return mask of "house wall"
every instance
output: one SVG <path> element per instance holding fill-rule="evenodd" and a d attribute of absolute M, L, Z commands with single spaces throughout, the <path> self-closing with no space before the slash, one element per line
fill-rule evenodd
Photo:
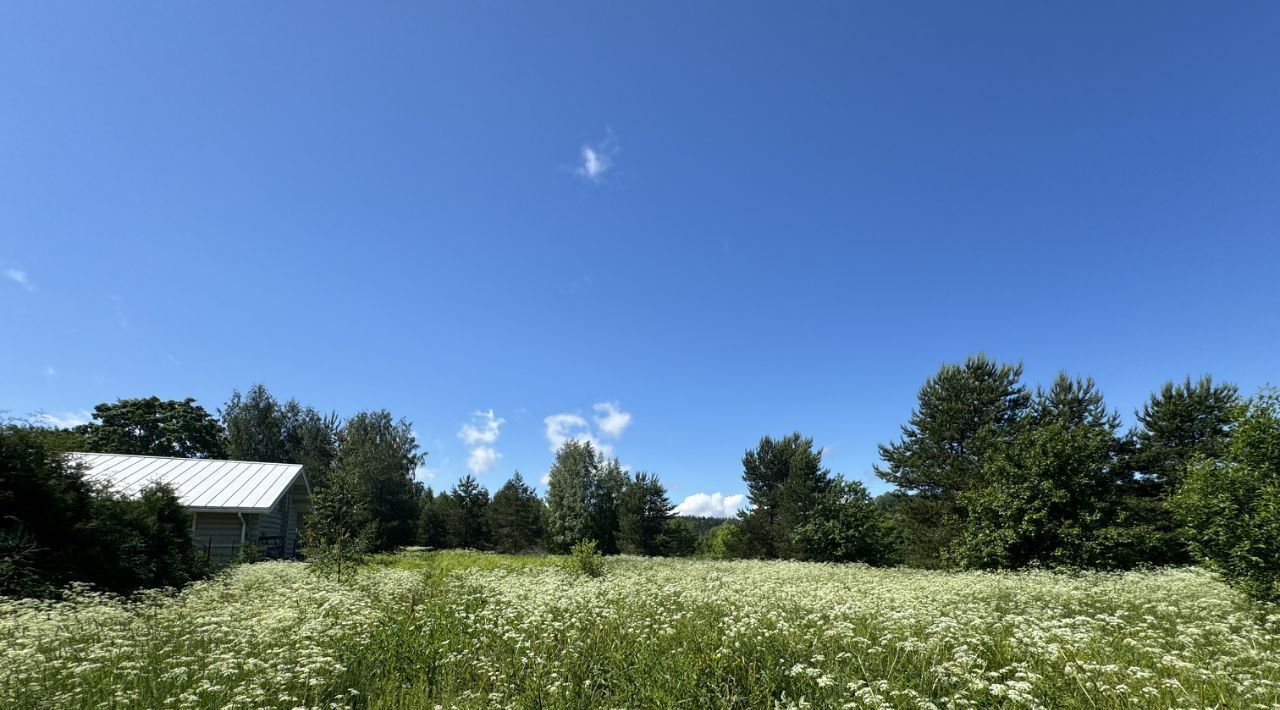
<path fill-rule="evenodd" d="M 234 513 L 206 512 L 192 513 L 195 517 L 193 535 L 197 549 L 208 553 L 211 558 L 225 561 L 233 558 L 241 542 L 241 518 Z M 260 515 L 255 514 L 244 514 L 245 530 L 245 541 L 252 543 L 257 541 Z"/>

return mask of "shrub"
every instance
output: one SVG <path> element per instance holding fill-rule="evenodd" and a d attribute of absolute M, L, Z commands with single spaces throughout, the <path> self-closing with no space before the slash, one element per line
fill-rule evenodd
<path fill-rule="evenodd" d="M 597 549 L 597 542 L 591 538 L 579 542 L 572 547 L 566 562 L 568 569 L 593 578 L 603 576 L 605 569 L 605 565 L 602 555 Z"/>
<path fill-rule="evenodd" d="M 1171 505 L 1185 526 L 1192 555 L 1222 573 L 1225 580 L 1255 599 L 1280 601 L 1280 522 L 1280 392 L 1273 389 L 1264 391 L 1238 408 L 1231 440 L 1222 459 L 1201 458 L 1188 465 L 1184 485 L 1174 494 Z"/>

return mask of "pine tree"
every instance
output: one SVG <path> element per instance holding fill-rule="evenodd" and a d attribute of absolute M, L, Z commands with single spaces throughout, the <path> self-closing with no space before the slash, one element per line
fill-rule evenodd
<path fill-rule="evenodd" d="M 565 442 L 556 453 L 555 460 L 548 474 L 546 531 L 548 550 L 558 553 L 567 553 L 572 546 L 593 536 L 592 494 L 598 463 L 596 451 L 590 443 L 571 440 Z"/>
<path fill-rule="evenodd" d="M 627 484 L 621 495 L 618 506 L 619 551 L 629 554 L 652 556 L 664 554 L 665 538 L 674 507 L 668 498 L 666 489 L 655 475 L 639 472 Z"/>
<path fill-rule="evenodd" d="M 742 513 L 742 533 L 746 551 L 749 556 L 795 558 L 801 552 L 792 540 L 795 530 L 807 522 L 819 499 L 832 485 L 831 473 L 821 465 L 821 452 L 814 450 L 813 439 L 794 434 L 776 440 L 767 436 L 762 438 L 756 449 L 747 451 L 743 458 L 743 478 L 747 485 L 752 508 Z"/>
<path fill-rule="evenodd" d="M 1223 455 L 1228 441 L 1233 412 L 1239 403 L 1238 388 L 1230 383 L 1214 384 L 1211 375 L 1205 375 L 1193 383 L 1189 376 L 1180 386 L 1167 381 L 1136 414 L 1140 427 L 1136 435 L 1138 448 L 1134 465 L 1158 496 L 1172 491 L 1181 483 L 1188 464 L 1196 457 L 1216 459 Z"/>
<path fill-rule="evenodd" d="M 1021 383 L 1022 365 L 999 364 L 980 354 L 969 357 L 963 364 L 946 364 L 919 389 L 918 402 L 898 442 L 878 447 L 885 466 L 875 466 L 875 473 L 907 495 L 893 502 L 893 521 L 906 540 L 904 552 L 908 563 L 929 567 L 942 565 L 940 554 L 962 531 L 966 515 L 960 501 L 963 493 L 984 488 L 983 469 L 992 453 L 1004 447 L 1018 434 L 1032 397 Z"/>
<path fill-rule="evenodd" d="M 525 483 L 520 473 L 516 472 L 495 494 L 489 508 L 489 524 L 494 548 L 501 552 L 517 553 L 536 547 L 540 542 L 543 532 L 543 503 L 534 490 Z"/>

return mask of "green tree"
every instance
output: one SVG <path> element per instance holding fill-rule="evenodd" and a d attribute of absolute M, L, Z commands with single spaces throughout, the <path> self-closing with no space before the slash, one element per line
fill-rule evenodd
<path fill-rule="evenodd" d="M 369 512 L 376 524 L 373 536 L 373 549 L 383 550 L 413 543 L 418 515 L 417 507 L 420 489 L 414 478 L 417 469 L 425 459 L 425 454 L 421 454 L 410 423 L 405 420 L 395 420 L 389 412 L 381 410 L 373 412 L 362 412 L 349 419 L 339 434 L 339 449 L 336 464 L 330 477 L 352 476 L 360 484 Z"/>
<path fill-rule="evenodd" d="M 226 431 L 227 456 L 239 460 L 303 464 L 313 489 L 322 488 L 338 456 L 338 435 L 342 426 L 337 414 L 322 415 L 312 407 L 306 407 L 291 399 L 282 405 L 260 384 L 255 384 L 243 395 L 236 390 L 220 412 Z"/>
<path fill-rule="evenodd" d="M 291 460 L 284 441 L 285 413 L 276 398 L 261 384 L 254 384 L 243 396 L 238 390 L 234 390 L 229 400 L 219 412 L 226 431 L 226 448 L 229 457 L 235 460 L 286 463 L 297 463 Z"/>
<path fill-rule="evenodd" d="M 84 579 L 85 546 L 89 541 L 83 526 L 90 514 L 92 488 L 84 481 L 82 469 L 50 444 L 39 428 L 30 424 L 0 423 L 0 539 L 4 544 L 4 579 L 0 579 L 0 595 L 24 595 L 41 593 L 75 579 Z"/>
<path fill-rule="evenodd" d="M 621 494 L 618 504 L 619 551 L 630 554 L 652 556 L 664 554 L 665 536 L 672 531 L 669 525 L 674 507 L 669 500 L 666 489 L 655 475 L 639 472 L 627 484 Z M 697 539 L 691 524 L 687 523 L 691 538 Z"/>
<path fill-rule="evenodd" d="M 471 475 L 467 475 L 458 481 L 449 494 L 449 503 L 443 510 L 443 515 L 447 545 L 452 548 L 466 548 L 484 550 L 490 548 L 488 524 L 489 507 L 490 503 L 488 491 Z"/>
<path fill-rule="evenodd" d="M 620 530 L 620 522 L 619 511 L 622 497 L 630 480 L 616 458 L 607 460 L 598 456 L 591 486 L 590 500 L 592 524 L 592 536 L 597 542 L 599 551 L 605 555 L 617 554 L 620 550 L 619 538 Z"/>
<path fill-rule="evenodd" d="M 969 514 L 965 530 L 950 550 L 951 559 L 963 566 L 979 568 L 1019 568 L 1033 563 L 1082 567 L 1118 566 L 1116 546 L 1128 540 L 1117 529 L 1117 499 L 1126 471 L 1121 460 L 1123 441 L 1118 437 L 1119 415 L 1106 409 L 1103 398 L 1092 379 L 1073 379 L 1061 372 L 1048 392 L 1038 391 L 1028 424 L 1010 444 L 987 454 L 981 474 L 984 487 L 963 492 L 960 502 Z"/>
<path fill-rule="evenodd" d="M 93 452 L 192 458 L 220 458 L 224 456 L 223 431 L 219 422 L 191 398 L 180 400 L 161 400 L 155 396 L 147 398 L 123 399 L 113 404 L 103 403 L 96 405 L 92 422 L 75 429 L 84 437 L 87 448 Z"/>
<path fill-rule="evenodd" d="M 1224 453 L 1229 441 L 1229 430 L 1239 402 L 1238 387 L 1229 383 L 1215 383 L 1209 374 L 1194 382 L 1189 377 L 1181 384 L 1166 382 L 1158 393 L 1154 393 L 1136 414 L 1140 427 L 1136 434 L 1137 452 L 1135 456 L 1135 468 L 1161 494 L 1176 489 L 1180 484 L 1190 462 L 1197 458 L 1219 459 Z"/>
<path fill-rule="evenodd" d="M 683 518 L 674 518 L 667 520 L 661 538 L 659 549 L 662 555 L 674 557 L 688 557 L 697 553 L 700 539 L 693 523 Z"/>
<path fill-rule="evenodd" d="M 422 546 L 435 549 L 441 549 L 447 547 L 447 534 L 442 509 L 448 508 L 447 493 L 436 495 L 430 487 L 425 487 L 421 493 L 419 499 L 419 513 L 416 537 L 416 544 Z"/>
<path fill-rule="evenodd" d="M 932 567 L 941 565 L 940 553 L 963 531 L 966 514 L 960 501 L 963 493 L 984 488 L 983 468 L 992 452 L 1001 449 L 1018 434 L 1031 397 L 1021 382 L 1022 365 L 999 364 L 980 354 L 968 357 L 963 364 L 946 364 L 919 389 L 918 402 L 898 442 L 878 447 L 885 466 L 874 468 L 877 475 L 911 497 L 895 501 L 892 511 L 895 525 L 905 537 L 909 564 Z"/>
<path fill-rule="evenodd" d="M 537 546 L 543 535 L 544 505 L 533 489 L 525 483 L 520 473 L 516 472 L 495 494 L 489 507 L 489 526 L 494 547 L 500 552 L 513 553 L 525 551 Z"/>
<path fill-rule="evenodd" d="M 726 559 L 745 556 L 744 550 L 745 546 L 741 538 L 741 522 L 730 520 L 714 527 L 709 530 L 697 541 L 697 555 L 712 559 Z"/>
<path fill-rule="evenodd" d="M 1280 489 L 1280 391 L 1265 388 L 1259 394 L 1235 408 L 1229 442 L 1219 458 L 1195 457 L 1188 466 L 1184 482 L 1172 497 L 1172 507 L 1185 526 L 1191 551 L 1196 558 L 1220 572 L 1227 581 L 1257 600 L 1280 601 Z"/>
<path fill-rule="evenodd" d="M 592 497 L 598 464 L 598 456 L 593 446 L 588 442 L 569 440 L 564 443 L 556 453 L 554 462 L 548 474 L 546 531 L 548 548 L 552 552 L 567 553 L 572 546 L 583 540 L 593 538 L 595 520 L 593 516 Z"/>
<path fill-rule="evenodd" d="M 304 555 L 317 571 L 340 578 L 349 575 L 375 546 L 377 538 L 377 523 L 371 507 L 366 481 L 357 467 L 340 465 L 335 470 L 327 486 L 313 495 L 312 510 L 306 521 Z"/>
<path fill-rule="evenodd" d="M 859 562 L 875 565 L 886 565 L 896 561 L 891 529 L 883 514 L 861 483 L 837 477 L 830 489 L 823 494 L 809 519 L 795 530 L 793 543 L 804 559 L 832 562 Z"/>
<path fill-rule="evenodd" d="M 821 497 L 830 489 L 832 482 L 829 470 L 822 466 L 821 453 L 813 448 L 813 439 L 794 434 L 776 440 L 767 436 L 762 438 L 755 450 L 748 450 L 743 457 L 743 476 L 753 508 L 740 513 L 743 539 L 748 556 L 771 558 L 775 557 L 796 558 L 802 553 L 793 540 L 795 530 L 806 523 Z"/>

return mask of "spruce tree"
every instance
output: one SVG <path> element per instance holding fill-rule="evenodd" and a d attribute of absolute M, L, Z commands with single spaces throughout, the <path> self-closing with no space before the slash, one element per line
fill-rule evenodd
<path fill-rule="evenodd" d="M 597 548 L 603 554 L 616 554 L 620 551 L 619 544 L 619 508 L 622 496 L 630 480 L 616 458 L 608 460 L 600 458 L 597 462 L 591 488 L 591 502 L 592 536 L 597 542 Z"/>
<path fill-rule="evenodd" d="M 473 475 L 467 475 L 458 481 L 449 494 L 450 505 L 446 507 L 443 515 L 448 546 L 452 548 L 463 548 L 483 550 L 490 548 L 488 525 L 489 495 L 487 489 L 480 485 Z"/>
<path fill-rule="evenodd" d="M 495 493 L 489 507 L 489 525 L 493 547 L 500 552 L 515 553 L 528 550 L 538 545 L 543 533 L 543 503 L 534 490 L 525 483 L 520 473 L 516 471 L 514 475 Z"/>
<path fill-rule="evenodd" d="M 588 442 L 569 440 L 564 443 L 556 453 L 554 462 L 548 474 L 546 533 L 548 550 L 558 553 L 567 553 L 572 546 L 585 539 L 591 538 L 594 532 L 594 519 L 592 513 L 592 495 L 598 463 L 595 448 Z"/>
<path fill-rule="evenodd" d="M 668 498 L 666 489 L 655 475 L 639 472 L 628 483 L 621 495 L 618 507 L 619 551 L 629 554 L 652 556 L 664 554 L 664 537 L 669 532 L 668 525 L 672 517 L 673 506 Z"/>

